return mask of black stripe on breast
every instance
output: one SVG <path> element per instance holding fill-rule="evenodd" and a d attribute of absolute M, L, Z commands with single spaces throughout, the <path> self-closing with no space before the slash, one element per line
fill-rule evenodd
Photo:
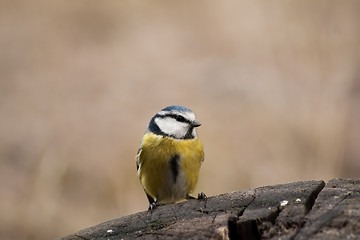
<path fill-rule="evenodd" d="M 179 174 L 179 165 L 180 155 L 177 154 L 175 155 L 171 158 L 169 162 L 171 171 L 172 171 L 174 184 L 176 182 L 178 174 Z"/>

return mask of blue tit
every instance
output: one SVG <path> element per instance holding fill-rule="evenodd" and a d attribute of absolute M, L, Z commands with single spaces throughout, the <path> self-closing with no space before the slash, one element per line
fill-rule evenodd
<path fill-rule="evenodd" d="M 197 136 L 196 129 L 202 124 L 196 120 L 194 114 L 190 109 L 180 106 L 170 106 L 163 109 L 154 116 L 151 120 L 144 135 L 136 157 L 137 172 L 142 186 L 149 201 L 149 210 L 154 209 L 157 204 L 162 204 L 173 203 L 179 200 L 193 198 L 191 194 L 197 184 L 201 165 L 204 160 L 204 153 L 202 144 Z M 199 199 L 206 197 L 204 193 L 198 195 Z"/>

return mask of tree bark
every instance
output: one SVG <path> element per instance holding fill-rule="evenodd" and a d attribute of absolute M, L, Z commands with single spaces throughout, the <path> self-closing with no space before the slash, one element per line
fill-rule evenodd
<path fill-rule="evenodd" d="M 203 200 L 192 200 L 158 207 L 152 211 L 141 212 L 109 221 L 80 231 L 74 234 L 61 238 L 62 240 L 107 239 L 247 239 L 292 239 L 296 240 L 311 239 L 322 239 L 326 240 L 339 239 L 360 239 L 360 180 L 333 179 L 326 184 L 322 181 L 306 181 L 256 188 L 244 191 L 239 191 L 213 196 Z"/>

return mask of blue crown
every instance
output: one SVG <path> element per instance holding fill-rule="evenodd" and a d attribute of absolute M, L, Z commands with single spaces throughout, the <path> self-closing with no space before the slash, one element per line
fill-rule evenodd
<path fill-rule="evenodd" d="M 189 108 L 181 106 L 175 105 L 173 106 L 169 106 L 161 110 L 162 111 L 171 111 L 186 112 L 192 112 Z"/>

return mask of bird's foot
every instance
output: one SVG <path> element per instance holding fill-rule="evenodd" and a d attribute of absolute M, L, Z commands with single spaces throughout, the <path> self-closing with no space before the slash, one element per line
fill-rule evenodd
<path fill-rule="evenodd" d="M 151 202 L 153 203 L 150 203 L 148 207 L 148 211 L 151 211 L 152 212 L 157 206 L 156 202 Z"/>
<path fill-rule="evenodd" d="M 198 193 L 198 195 L 197 199 L 199 200 L 203 200 L 207 198 L 208 197 L 204 194 L 206 193 L 200 192 L 202 193 Z"/>
<path fill-rule="evenodd" d="M 203 200 L 207 198 L 207 197 L 202 191 L 200 194 L 199 192 L 197 198 L 194 197 L 188 194 L 189 195 L 186 195 L 185 199 L 190 200 L 188 199 L 192 199 Z"/>

